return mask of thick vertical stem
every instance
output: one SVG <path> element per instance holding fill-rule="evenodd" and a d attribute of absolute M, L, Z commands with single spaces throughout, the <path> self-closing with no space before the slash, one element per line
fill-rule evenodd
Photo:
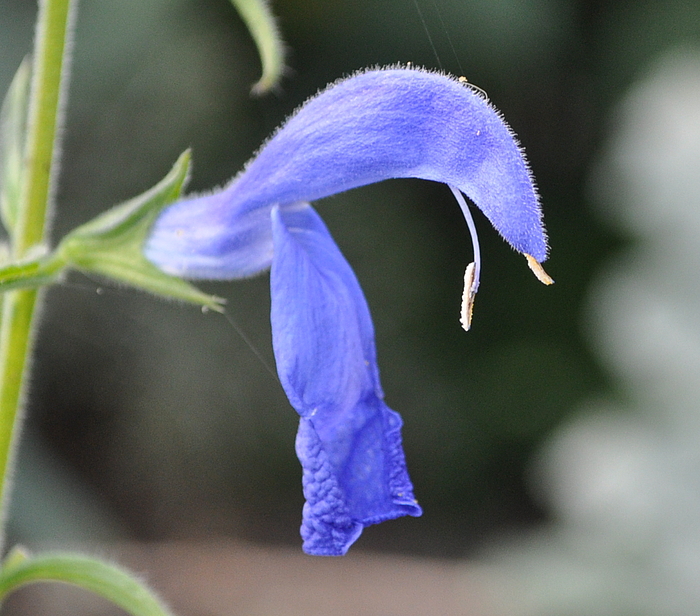
<path fill-rule="evenodd" d="M 11 486 L 13 464 L 17 446 L 17 442 L 21 426 L 24 384 L 31 348 L 32 321 L 37 299 L 37 290 L 8 292 L 3 302 L 2 325 L 0 332 L 0 502 L 0 527 L 2 531 L 0 538 L 0 551 L 4 540 L 4 529 Z"/>
<path fill-rule="evenodd" d="M 67 72 L 68 38 L 72 0 L 40 0 L 34 52 L 27 139 L 23 172 L 22 196 L 15 233 L 13 239 L 14 256 L 22 257 L 28 249 L 44 241 L 48 209 L 52 197 L 51 190 L 57 166 L 56 161 L 59 149 L 57 141 L 63 96 L 62 77 Z"/>
<path fill-rule="evenodd" d="M 13 256 L 21 258 L 34 246 L 43 242 L 46 231 L 46 222 L 56 167 L 62 93 L 62 77 L 67 72 L 68 40 L 71 11 L 71 0 L 40 0 L 33 60 L 33 70 L 21 198 L 12 244 Z M 0 512 L 3 532 L 0 540 L 4 540 L 4 523 L 6 519 L 11 481 L 11 475 L 22 416 L 23 395 L 32 347 L 32 326 L 38 295 L 37 290 L 25 290 L 6 293 L 3 304 L 2 324 L 0 331 Z"/>

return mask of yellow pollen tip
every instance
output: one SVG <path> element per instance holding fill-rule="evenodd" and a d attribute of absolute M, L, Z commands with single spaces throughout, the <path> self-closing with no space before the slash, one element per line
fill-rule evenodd
<path fill-rule="evenodd" d="M 554 283 L 554 281 L 545 271 L 542 266 L 535 258 L 528 254 L 524 254 L 527 260 L 528 265 L 539 281 L 546 285 L 550 285 Z"/>

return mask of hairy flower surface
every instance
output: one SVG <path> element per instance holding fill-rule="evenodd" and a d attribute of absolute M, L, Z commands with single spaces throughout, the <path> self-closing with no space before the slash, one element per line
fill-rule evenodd
<path fill-rule="evenodd" d="M 343 555 L 365 526 L 404 515 L 421 515 L 407 472 L 401 442 L 401 417 L 384 403 L 377 365 L 373 328 L 367 304 L 355 275 L 309 201 L 389 178 L 414 177 L 448 183 L 461 207 L 473 238 L 475 259 L 467 268 L 462 316 L 465 329 L 469 327 L 474 296 L 478 287 L 480 264 L 475 230 L 463 192 L 479 207 L 508 243 L 527 257 L 530 266 L 544 283 L 552 282 L 539 264 L 548 254 L 537 195 L 525 160 L 510 129 L 487 100 L 462 82 L 443 75 L 420 70 L 396 68 L 363 72 L 333 85 L 300 107 L 228 186 L 217 192 L 182 201 L 168 208 L 155 223 L 145 248 L 146 256 L 167 273 L 189 278 L 226 279 L 246 277 L 271 268 L 271 316 L 274 350 L 280 382 L 301 418 L 296 447 L 303 469 L 305 504 L 301 529 L 305 552 L 326 555 Z"/>

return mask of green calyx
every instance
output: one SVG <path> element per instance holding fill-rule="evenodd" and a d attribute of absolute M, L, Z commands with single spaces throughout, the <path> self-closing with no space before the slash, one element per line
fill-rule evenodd
<path fill-rule="evenodd" d="M 185 151 L 179 158 L 169 173 L 156 185 L 142 194 L 110 209 L 66 235 L 52 254 L 30 256 L 26 259 L 0 267 L 0 291 L 39 286 L 54 282 L 68 269 L 97 274 L 158 295 L 201 305 L 221 313 L 223 300 L 202 292 L 184 280 L 164 273 L 143 256 L 143 246 L 149 231 L 157 216 L 165 207 L 178 199 L 188 177 L 190 161 L 190 151 Z"/>

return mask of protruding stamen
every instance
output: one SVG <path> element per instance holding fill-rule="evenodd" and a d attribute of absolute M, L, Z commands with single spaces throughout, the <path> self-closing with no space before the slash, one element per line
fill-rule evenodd
<path fill-rule="evenodd" d="M 460 321 L 466 332 L 470 327 L 475 296 L 479 286 L 480 271 L 481 265 L 480 250 L 476 228 L 467 203 L 462 194 L 458 189 L 451 185 L 449 186 L 461 209 L 469 230 L 473 247 L 474 261 L 467 266 L 464 279 L 465 283 L 463 294 Z"/>
<path fill-rule="evenodd" d="M 542 266 L 535 258 L 528 254 L 524 254 L 527 260 L 528 265 L 539 281 L 546 285 L 550 285 L 554 283 L 554 281 L 545 271 Z"/>
<path fill-rule="evenodd" d="M 465 284 L 462 301 L 462 305 L 460 321 L 466 332 L 470 328 L 474 299 L 479 286 L 481 264 L 480 249 L 475 225 L 467 203 L 459 189 L 449 184 L 449 186 L 461 209 L 469 230 L 473 247 L 474 261 L 468 265 L 465 274 Z"/>
<path fill-rule="evenodd" d="M 464 277 L 464 287 L 461 307 L 460 322 L 464 330 L 467 331 L 470 329 L 474 302 L 476 291 L 474 288 L 475 274 L 475 265 L 473 261 L 467 266 Z"/>

